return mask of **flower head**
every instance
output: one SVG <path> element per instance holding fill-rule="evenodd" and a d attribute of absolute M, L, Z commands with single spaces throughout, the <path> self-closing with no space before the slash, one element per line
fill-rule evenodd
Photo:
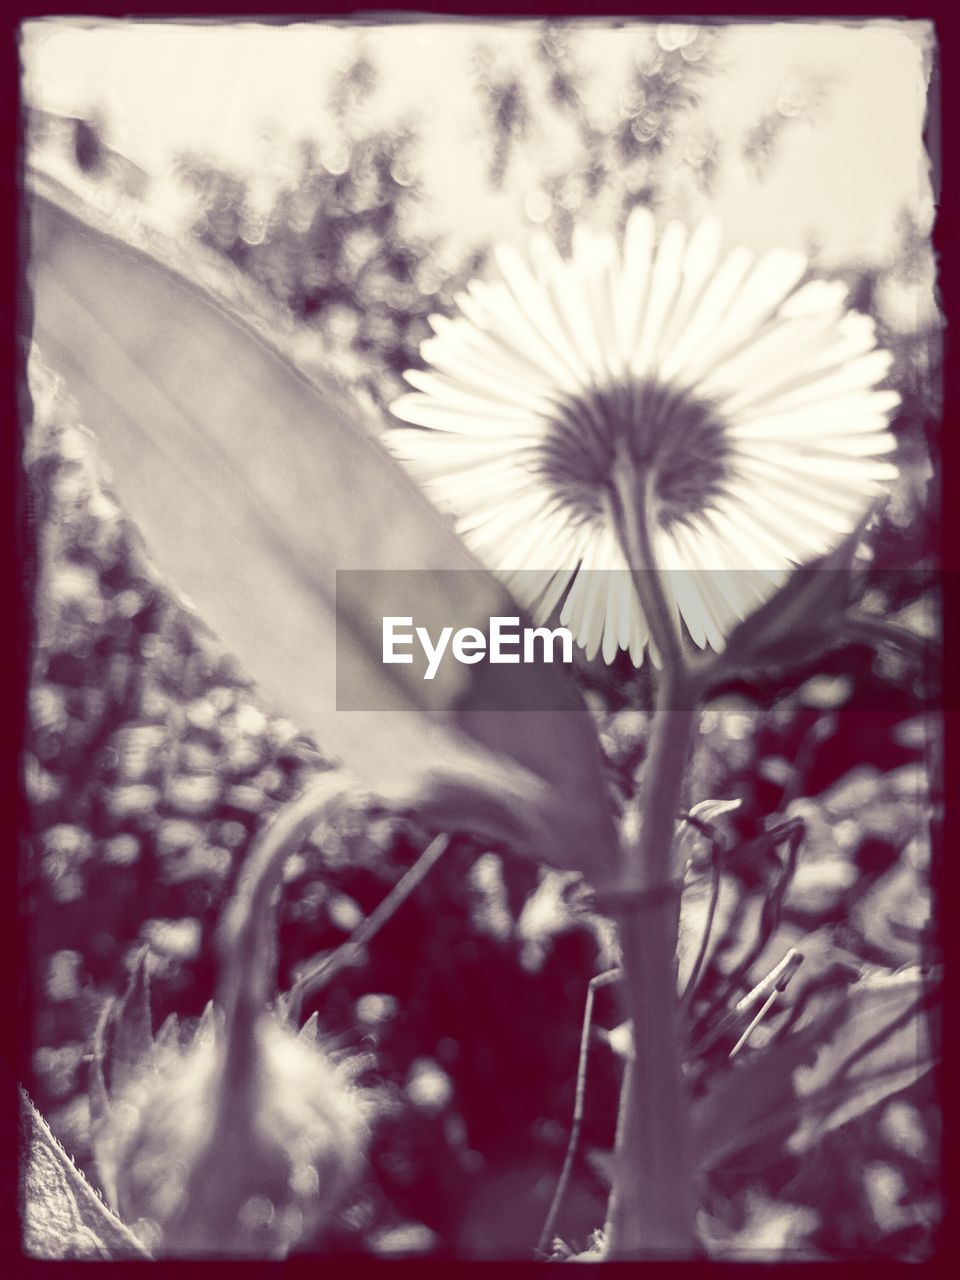
<path fill-rule="evenodd" d="M 886 424 L 899 396 L 879 388 L 892 357 L 876 347 L 873 320 L 846 308 L 843 284 L 804 280 L 808 264 L 801 252 L 771 251 L 757 259 L 745 248 L 721 254 L 719 223 L 707 218 L 690 236 L 679 222 L 668 225 L 657 243 L 651 212 L 638 207 L 629 218 L 621 251 L 612 237 L 578 229 L 567 261 L 542 234 L 532 245 L 532 265 L 511 247 L 497 250 L 500 281 L 472 282 L 459 297 L 460 318 L 431 317 L 434 334 L 420 349 L 431 370 L 405 373 L 413 389 L 392 406 L 394 415 L 417 428 L 388 432 L 387 442 L 435 500 L 454 513 L 464 539 L 541 622 L 563 601 L 560 617 L 592 659 L 600 650 L 608 663 L 624 648 L 638 666 L 651 636 L 630 571 L 654 567 L 628 562 L 615 513 L 627 475 L 651 533 L 652 557 L 663 572 L 669 599 L 696 644 L 721 649 L 726 635 L 794 566 L 826 552 L 851 530 L 898 470 L 882 457 L 896 446 Z"/>

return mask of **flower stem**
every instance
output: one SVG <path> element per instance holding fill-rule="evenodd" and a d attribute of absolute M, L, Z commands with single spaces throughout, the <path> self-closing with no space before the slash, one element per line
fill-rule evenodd
<path fill-rule="evenodd" d="M 346 799 L 355 784 L 338 770 L 332 770 L 319 776 L 306 790 L 277 813 L 257 837 L 234 892 L 223 913 L 218 932 L 220 963 L 218 997 L 225 1014 L 227 1083 L 238 1096 L 249 1086 L 257 1055 L 253 1028 L 266 1010 L 276 982 L 276 905 L 273 898 L 281 883 L 285 862 L 324 815 Z"/>
<path fill-rule="evenodd" d="M 651 477 L 640 477 L 627 451 L 622 450 L 614 470 L 613 516 L 620 540 L 653 642 L 667 670 L 683 670 L 685 661 L 677 618 L 668 601 L 653 545 L 652 530 L 652 509 L 654 502 Z"/>
<path fill-rule="evenodd" d="M 683 1079 L 676 960 L 680 886 L 674 894 L 646 896 L 639 907 L 622 916 L 620 935 L 627 1009 L 633 1029 L 633 1058 L 625 1075 L 618 1126 L 612 1188 L 604 1234 L 606 1255 L 610 1259 L 656 1254 L 684 1257 L 696 1252 L 694 1183 L 687 1096 Z M 681 804 L 685 770 L 698 713 L 700 681 L 685 659 L 676 612 L 668 600 L 653 547 L 654 497 L 649 479 L 642 478 L 625 450 L 618 460 L 613 505 L 615 522 L 653 642 L 663 662 L 649 751 L 641 789 L 642 826 L 637 840 L 623 849 L 623 889 L 640 892 L 669 884 L 677 874 L 673 864 L 675 816 Z"/>
<path fill-rule="evenodd" d="M 621 921 L 620 936 L 627 1008 L 633 1027 L 634 1059 L 626 1075 L 618 1127 L 613 1183 L 605 1231 L 606 1256 L 612 1259 L 654 1254 L 689 1256 L 696 1251 L 694 1228 L 695 1207 L 688 1104 L 681 1068 L 679 1013 L 677 996 L 676 945 L 679 914 L 679 891 L 666 900 L 651 898 Z M 643 824 L 637 843 L 626 850 L 626 882 L 630 887 L 649 888 L 671 880 L 675 816 L 680 803 L 685 767 L 697 714 L 697 703 L 679 673 L 667 671 L 661 681 L 649 755 L 642 786 Z"/>

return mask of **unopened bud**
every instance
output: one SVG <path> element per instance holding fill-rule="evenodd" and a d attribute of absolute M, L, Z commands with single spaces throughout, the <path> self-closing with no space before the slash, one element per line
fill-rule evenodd
<path fill-rule="evenodd" d="M 240 1083 L 228 1076 L 223 1021 L 184 1049 L 169 1043 L 157 1046 L 111 1104 L 100 1133 L 98 1156 L 112 1163 L 119 1214 L 156 1254 L 282 1257 L 297 1241 L 314 1237 L 332 1217 L 360 1171 L 367 1143 L 369 1102 L 352 1080 L 357 1068 L 349 1060 L 336 1063 L 318 1046 L 264 1013 L 254 1029 L 251 1064 Z"/>

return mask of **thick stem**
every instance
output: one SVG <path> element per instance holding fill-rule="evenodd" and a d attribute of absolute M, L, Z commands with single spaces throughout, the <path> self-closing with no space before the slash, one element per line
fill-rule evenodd
<path fill-rule="evenodd" d="M 680 887 L 673 894 L 650 894 L 621 918 L 620 935 L 626 1004 L 633 1031 L 634 1059 L 625 1075 L 618 1126 L 612 1191 L 604 1230 L 607 1258 L 659 1255 L 685 1257 L 695 1253 L 695 1199 L 687 1097 L 682 1072 L 676 957 Z M 675 823 L 681 801 L 685 770 L 698 709 L 698 680 L 686 661 L 676 611 L 667 596 L 654 550 L 655 499 L 650 476 L 641 476 L 626 450 L 619 459 L 613 507 L 617 530 L 651 634 L 663 664 L 650 745 L 641 791 L 642 828 L 636 843 L 624 849 L 623 887 L 639 891 L 666 886 L 678 873 L 673 864 Z"/>
<path fill-rule="evenodd" d="M 620 934 L 627 1010 L 633 1026 L 634 1062 L 627 1076 L 618 1129 L 613 1185 L 605 1231 L 606 1257 L 613 1259 L 646 1255 L 689 1256 L 697 1250 L 694 1228 L 695 1202 L 688 1102 L 682 1074 L 676 960 L 680 889 L 665 900 L 654 897 L 622 919 Z M 640 889 L 664 885 L 676 875 L 672 859 L 676 814 L 680 805 L 684 774 L 697 712 L 697 701 L 681 675 L 667 671 L 661 683 L 641 795 L 643 822 L 638 842 L 624 852 L 628 862 L 627 884 Z"/>

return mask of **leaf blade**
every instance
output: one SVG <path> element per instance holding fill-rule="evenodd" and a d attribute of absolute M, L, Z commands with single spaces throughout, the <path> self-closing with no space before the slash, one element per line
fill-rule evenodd
<path fill-rule="evenodd" d="M 486 711 L 469 666 L 451 666 L 446 684 L 388 680 L 380 658 L 379 619 L 371 601 L 355 600 L 346 614 L 357 681 L 376 681 L 392 711 L 338 711 L 335 668 L 337 569 L 472 570 L 467 605 L 485 616 L 516 612 L 503 588 L 484 573 L 408 477 L 356 421 L 357 412 L 333 385 L 320 392 L 253 328 L 159 257 L 112 234 L 65 192 L 38 178 L 31 211 L 34 323 L 37 342 L 61 373 L 115 473 L 118 490 L 165 576 L 188 597 L 265 693 L 316 734 L 323 747 L 371 786 L 407 780 L 451 770 L 471 775 L 484 755 L 505 756 L 548 786 L 528 786 L 530 803 L 555 833 L 554 847 L 540 851 L 545 859 L 584 871 L 599 885 L 612 877 L 618 856 L 593 727 L 571 682 L 555 668 L 539 670 L 554 711 Z M 417 607 L 454 620 L 466 605 L 459 574 L 445 573 L 420 590 Z"/>
<path fill-rule="evenodd" d="M 19 1088 L 19 1119 L 21 1155 L 20 1202 L 24 1252 L 34 1258 L 99 1260 L 129 1258 L 148 1259 L 150 1255 L 135 1236 L 107 1207 L 56 1139 L 24 1089 Z"/>

